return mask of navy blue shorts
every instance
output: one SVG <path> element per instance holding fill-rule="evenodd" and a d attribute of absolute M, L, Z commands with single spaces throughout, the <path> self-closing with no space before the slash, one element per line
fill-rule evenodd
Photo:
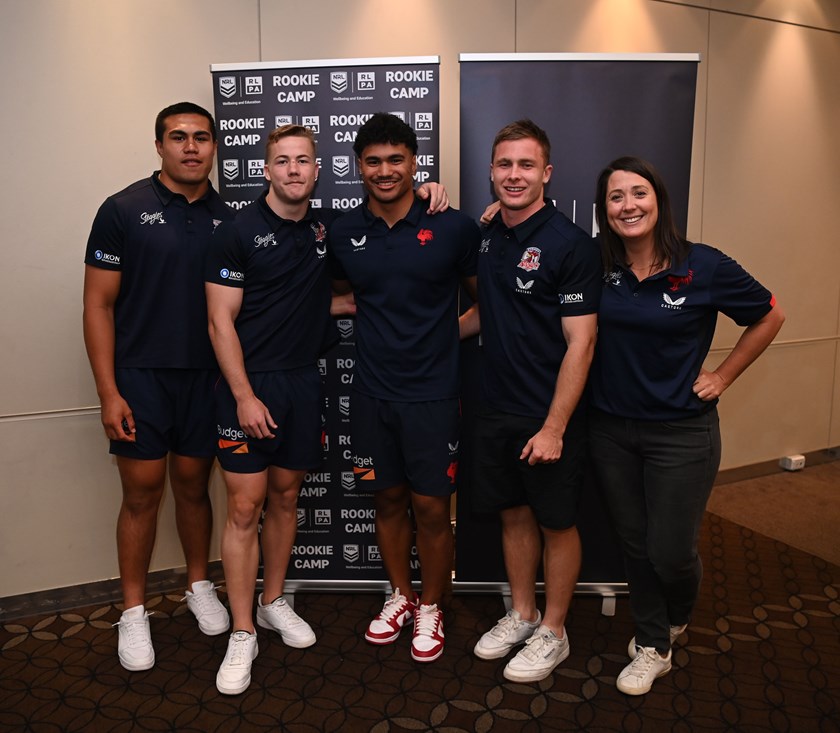
<path fill-rule="evenodd" d="M 475 432 L 475 472 L 471 502 L 475 511 L 492 512 L 523 505 L 531 506 L 539 524 L 547 529 L 562 530 L 575 526 L 584 479 L 587 454 L 585 415 L 580 411 L 572 417 L 564 435 L 562 455 L 557 462 L 530 465 L 519 457 L 528 440 L 541 429 L 545 420 L 486 410 L 477 416 Z"/>
<path fill-rule="evenodd" d="M 170 452 L 183 456 L 212 458 L 214 454 L 215 430 L 213 390 L 219 372 L 211 370 L 117 368 L 115 374 L 117 387 L 132 411 L 136 427 L 136 442 L 110 441 L 110 453 L 118 456 L 137 459 L 152 460 L 163 458 Z"/>
<path fill-rule="evenodd" d="M 413 492 L 428 496 L 449 496 L 454 492 L 458 466 L 460 413 L 460 405 L 457 399 L 422 402 L 398 402 L 381 400 L 353 391 L 350 404 L 351 414 L 351 436 L 353 471 L 357 489 L 367 491 L 383 490 L 408 481 Z"/>
<path fill-rule="evenodd" d="M 245 435 L 238 421 L 236 401 L 224 379 L 219 379 L 216 391 L 216 421 L 217 455 L 220 465 L 227 471 L 235 473 L 259 473 L 272 465 L 293 470 L 305 470 L 319 466 L 322 459 L 322 411 L 321 378 L 316 366 L 291 370 L 249 373 L 248 377 L 255 395 L 265 404 L 278 427 L 273 430 L 274 438 L 254 439 Z"/>

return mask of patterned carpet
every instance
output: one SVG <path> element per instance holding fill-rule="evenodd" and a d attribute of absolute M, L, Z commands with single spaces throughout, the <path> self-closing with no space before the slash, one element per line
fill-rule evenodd
<path fill-rule="evenodd" d="M 320 641 L 308 650 L 286 648 L 278 637 L 259 630 L 260 653 L 254 664 L 251 689 L 236 698 L 217 694 L 214 675 L 226 649 L 226 636 L 204 638 L 177 595 L 156 596 L 149 604 L 158 664 L 149 672 L 129 673 L 120 668 L 115 652 L 117 607 L 108 605 L 5 624 L 0 631 L 0 730 L 48 732 L 209 731 L 368 732 L 437 731 L 441 732 L 638 731 L 689 733 L 697 731 L 828 733 L 840 731 L 840 568 L 708 513 L 701 542 L 706 571 L 697 617 L 675 647 L 673 671 L 643 697 L 625 697 L 614 688 L 614 679 L 626 662 L 626 644 L 632 633 L 626 599 L 619 599 L 615 618 L 601 615 L 599 598 L 576 597 L 568 626 L 572 653 L 551 678 L 534 685 L 511 684 L 502 677 L 503 661 L 481 661 L 470 653 L 475 641 L 504 611 L 500 597 L 456 594 L 448 601 L 446 618 L 447 650 L 438 662 L 422 666 L 411 661 L 407 633 L 392 646 L 377 648 L 363 642 L 364 627 L 383 602 L 380 595 L 298 594 L 297 610 L 313 624 Z"/>

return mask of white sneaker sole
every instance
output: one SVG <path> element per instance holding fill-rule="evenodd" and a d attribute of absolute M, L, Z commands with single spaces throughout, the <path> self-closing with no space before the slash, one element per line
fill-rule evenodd
<path fill-rule="evenodd" d="M 144 671 L 150 669 L 154 666 L 155 662 L 154 656 L 147 662 L 135 663 L 137 662 L 130 662 L 124 659 L 118 654 L 120 664 L 125 669 L 129 671 Z"/>
<path fill-rule="evenodd" d="M 272 631 L 280 635 L 283 642 L 288 646 L 295 648 L 308 648 L 316 643 L 317 638 L 313 632 L 311 637 L 306 637 L 302 639 L 294 638 L 280 631 L 267 621 L 264 621 L 258 614 L 256 620 L 257 626 L 267 630 Z"/>
<path fill-rule="evenodd" d="M 531 683 L 540 681 L 551 675 L 555 668 L 561 663 L 567 659 L 570 653 L 570 647 L 567 646 L 565 650 L 551 667 L 545 670 L 535 671 L 530 671 L 511 669 L 509 664 L 503 669 L 503 676 L 507 679 L 514 682 Z"/>
<path fill-rule="evenodd" d="M 619 680 L 617 678 L 616 683 L 617 689 L 624 694 L 632 696 L 637 696 L 647 694 L 652 689 L 653 683 L 644 688 L 630 688 L 624 689 L 621 685 Z M 654 681 L 668 674 L 671 670 L 671 665 L 666 669 L 664 669 L 658 673 L 654 679 Z"/>

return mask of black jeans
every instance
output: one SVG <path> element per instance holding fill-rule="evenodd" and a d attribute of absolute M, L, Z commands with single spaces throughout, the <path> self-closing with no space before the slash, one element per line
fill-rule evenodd
<path fill-rule="evenodd" d="M 697 597 L 702 576 L 702 564 L 697 551 L 697 537 L 705 508 L 720 462 L 720 436 L 717 409 L 701 415 L 671 422 L 655 422 L 619 418 L 593 409 L 589 419 L 590 446 L 595 474 L 602 488 L 612 520 L 621 540 L 630 594 L 630 605 L 636 628 L 636 644 L 654 648 L 664 653 L 670 648 L 669 626 L 688 624 Z"/>

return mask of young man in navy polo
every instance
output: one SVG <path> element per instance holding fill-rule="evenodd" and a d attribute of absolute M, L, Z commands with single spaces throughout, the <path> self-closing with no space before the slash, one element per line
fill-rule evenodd
<path fill-rule="evenodd" d="M 503 550 L 513 607 L 475 646 L 475 654 L 484 659 L 501 658 L 520 643 L 526 646 L 505 665 L 504 676 L 512 681 L 531 682 L 543 679 L 570 654 L 564 623 L 579 572 L 581 553 L 575 522 L 585 460 L 585 432 L 579 403 L 593 355 L 601 282 L 600 253 L 591 239 L 544 198 L 544 189 L 551 176 L 550 145 L 545 132 L 528 119 L 505 126 L 497 135 L 492 148 L 491 179 L 501 207 L 483 234 L 479 259 L 480 321 L 483 340 L 482 373 L 483 412 L 476 422 L 475 508 L 501 513 Z M 534 587 L 540 558 L 544 561 L 545 615 L 537 609 Z M 476 310 L 461 318 L 465 336 L 477 329 Z"/>
<path fill-rule="evenodd" d="M 459 440 L 459 336 L 457 302 L 460 283 L 474 296 L 479 230 L 473 221 L 454 210 L 431 217 L 414 194 L 413 177 L 416 170 L 417 137 L 412 129 L 397 117 L 378 112 L 359 129 L 354 146 L 367 196 L 360 206 L 338 219 L 329 236 L 337 290 L 353 290 L 357 309 L 357 353 L 351 405 L 351 441 L 356 487 L 374 492 L 377 539 L 393 593 L 378 616 L 370 624 L 365 636 L 372 645 L 395 642 L 404 623 L 415 620 L 410 654 L 418 662 L 432 662 L 442 654 L 444 646 L 443 617 L 439 605 L 452 571 L 453 543 L 450 522 L 450 499 L 455 486 Z M 422 580 L 422 597 L 418 599 L 411 591 L 410 560 L 413 531 L 410 509 L 414 516 Z"/>
<path fill-rule="evenodd" d="M 208 181 L 217 145 L 213 117 L 200 106 L 184 101 L 161 110 L 155 122 L 156 147 L 161 159 L 161 170 L 108 198 L 97 212 L 87 245 L 84 291 L 84 338 L 102 408 L 102 422 L 120 473 L 123 497 L 117 525 L 117 549 L 125 610 L 119 621 L 118 653 L 121 664 L 130 671 L 150 669 L 155 660 L 145 605 L 145 586 L 168 464 L 178 531 L 187 562 L 187 603 L 205 634 L 216 635 L 228 630 L 229 618 L 206 574 L 212 521 L 208 487 L 214 448 L 213 384 L 217 371 L 206 327 L 203 268 L 208 243 L 217 224 L 233 215 Z"/>

